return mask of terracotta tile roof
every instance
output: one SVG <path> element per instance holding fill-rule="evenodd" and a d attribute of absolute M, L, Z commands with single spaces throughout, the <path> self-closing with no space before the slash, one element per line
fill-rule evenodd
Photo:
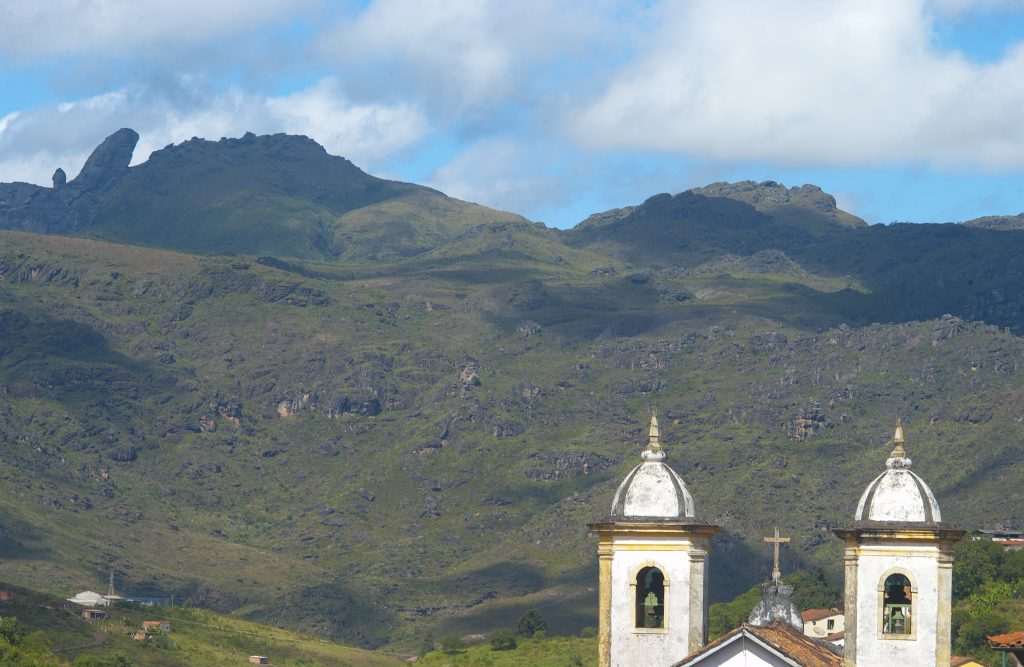
<path fill-rule="evenodd" d="M 993 648 L 1024 648 L 1024 631 L 1016 631 L 1016 632 L 1001 634 L 987 637 L 989 646 Z"/>
<path fill-rule="evenodd" d="M 809 609 L 801 612 L 801 617 L 804 622 L 813 622 L 827 618 L 842 615 L 842 612 L 837 609 L 830 609 L 818 608 L 816 609 Z"/>
<path fill-rule="evenodd" d="M 744 635 L 767 646 L 791 659 L 804 667 L 842 667 L 843 663 L 842 655 L 838 653 L 836 648 L 804 635 L 783 622 L 775 621 L 763 627 L 744 624 L 695 652 L 674 666 L 683 667 L 699 664 L 699 658 L 714 651 L 719 647 L 729 643 Z"/>
<path fill-rule="evenodd" d="M 829 642 L 834 642 L 845 638 L 845 632 L 840 630 L 839 632 L 829 633 L 824 639 Z"/>

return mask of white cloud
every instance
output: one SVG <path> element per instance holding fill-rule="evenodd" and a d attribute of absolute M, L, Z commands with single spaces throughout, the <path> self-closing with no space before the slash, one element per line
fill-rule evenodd
<path fill-rule="evenodd" d="M 96 52 L 107 54 L 125 53 L 137 49 L 186 44 L 235 33 L 290 16 L 317 3 L 313 0 L 50 0 L 46 2 L 5 2 L 0 10 L 0 53 L 19 58 Z"/>
<path fill-rule="evenodd" d="M 589 147 L 636 149 L 680 153 L 725 161 L 756 161 L 823 166 L 909 162 L 945 167 L 965 165 L 994 169 L 1024 167 L 1024 48 L 1017 44 L 1000 63 L 975 66 L 957 52 L 940 52 L 933 46 L 928 8 L 922 1 L 840 0 L 830 3 L 790 0 L 768 3 L 734 0 L 699 0 L 663 4 L 661 27 L 640 46 L 637 57 L 613 73 L 600 95 L 576 110 L 566 122 L 577 138 Z"/>
<path fill-rule="evenodd" d="M 537 145 L 527 145 L 521 139 L 508 137 L 493 137 L 476 142 L 430 176 L 426 184 L 451 196 L 503 210 L 523 212 L 563 201 L 569 196 L 565 182 L 547 169 L 557 160 L 553 152 Z"/>
<path fill-rule="evenodd" d="M 157 91 L 145 86 L 130 86 L 73 102 L 8 114 L 0 123 L 0 183 L 18 180 L 48 185 L 55 167 L 62 166 L 71 179 L 77 174 L 89 153 L 105 137 L 120 127 L 133 127 L 141 136 L 132 163 L 144 162 L 153 150 L 197 136 L 213 140 L 228 136 L 239 136 L 245 132 L 304 134 L 320 142 L 331 153 L 344 156 L 363 168 L 419 141 L 428 130 L 427 120 L 415 109 L 405 104 L 359 104 L 350 102 L 334 79 L 324 79 L 304 90 L 287 96 L 269 97 L 246 93 L 236 88 L 214 95 L 200 81 L 185 78 L 172 90 Z"/>
<path fill-rule="evenodd" d="M 413 107 L 405 102 L 392 105 L 370 104 L 353 104 L 346 99 L 335 79 L 324 79 L 308 89 L 287 96 L 268 99 L 266 105 L 269 112 L 279 123 L 280 131 L 307 134 L 325 146 L 329 152 L 344 155 L 355 161 L 375 161 L 418 141 L 427 132 L 427 120 Z"/>
<path fill-rule="evenodd" d="M 364 69 L 370 85 L 413 93 L 458 113 L 476 105 L 521 95 L 524 88 L 530 88 L 535 77 L 551 82 L 543 70 L 563 64 L 612 28 L 609 13 L 618 3 L 614 0 L 595 2 L 586 7 L 549 0 L 376 0 L 354 18 L 342 20 L 319 38 L 319 51 L 349 74 L 357 66 Z M 613 50 L 614 44 L 607 43 L 604 50 Z"/>

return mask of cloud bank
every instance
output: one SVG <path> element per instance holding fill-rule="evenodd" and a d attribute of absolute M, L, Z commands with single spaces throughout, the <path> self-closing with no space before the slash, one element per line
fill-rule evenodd
<path fill-rule="evenodd" d="M 577 108 L 571 131 L 587 146 L 678 153 L 722 161 L 762 161 L 788 165 L 842 166 L 908 162 L 946 168 L 966 166 L 998 170 L 1024 167 L 1024 48 L 1018 43 L 999 63 L 973 64 L 961 52 L 938 52 L 931 40 L 933 22 L 925 3 L 852 0 L 820 3 L 792 0 L 764 3 L 735 0 L 704 0 L 662 6 L 660 26 L 635 57 L 613 72 L 600 95 Z"/>

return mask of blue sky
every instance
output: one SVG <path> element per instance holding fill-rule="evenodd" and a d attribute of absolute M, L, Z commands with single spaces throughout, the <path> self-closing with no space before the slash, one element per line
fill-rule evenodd
<path fill-rule="evenodd" d="M 450 194 L 566 228 L 595 212 L 722 180 L 775 180 L 791 186 L 814 183 L 836 196 L 840 206 L 876 224 L 894 221 L 943 222 L 1024 211 L 1024 0 L 789 0 L 559 1 L 551 0 L 175 0 L 52 0 L 47 3 L 0 0 L 0 181 L 22 180 L 47 185 L 56 166 L 74 176 L 95 144 L 119 127 L 133 127 L 142 137 L 133 162 L 143 162 L 153 150 L 191 138 L 279 132 L 306 134 L 375 175 L 427 184 Z"/>

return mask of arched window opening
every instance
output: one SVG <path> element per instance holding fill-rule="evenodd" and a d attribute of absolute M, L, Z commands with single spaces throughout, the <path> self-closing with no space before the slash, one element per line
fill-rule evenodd
<path fill-rule="evenodd" d="M 904 635 L 911 634 L 912 610 L 912 589 L 910 580 L 902 574 L 891 574 L 885 581 L 883 588 L 883 634 Z"/>
<path fill-rule="evenodd" d="M 644 567 L 638 572 L 636 582 L 636 628 L 664 628 L 665 590 L 664 576 L 658 567 Z"/>

